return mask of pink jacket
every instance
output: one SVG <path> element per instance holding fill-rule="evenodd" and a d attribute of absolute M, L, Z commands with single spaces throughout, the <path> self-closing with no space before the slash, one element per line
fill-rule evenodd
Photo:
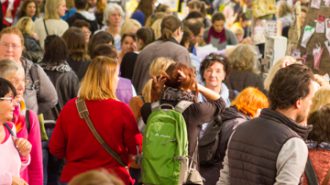
<path fill-rule="evenodd" d="M 12 177 L 15 176 L 20 177 L 19 173 L 30 163 L 30 156 L 26 159 L 24 159 L 20 158 L 19 154 L 14 144 L 12 136 L 11 135 L 3 142 L 5 143 L 0 143 L 0 172 L 0 185 L 11 185 L 12 183 Z M 12 127 L 13 132 L 16 132 L 14 127 L 12 123 L 8 123 L 9 126 Z"/>
<path fill-rule="evenodd" d="M 31 110 L 27 111 L 31 114 L 29 115 L 30 121 L 30 132 L 28 133 L 27 127 L 25 121 L 25 112 L 28 113 L 25 111 L 19 111 L 17 106 L 14 112 L 14 118 L 16 127 L 18 131 L 17 132 L 17 137 L 24 138 L 25 138 L 31 143 L 32 147 L 31 153 L 30 154 L 31 158 L 31 162 L 25 170 L 21 171 L 20 175 L 28 184 L 33 185 L 43 185 L 43 168 L 42 151 L 40 131 L 40 127 L 37 115 L 32 111 Z M 19 124 L 21 128 L 17 128 L 18 126 Z"/>

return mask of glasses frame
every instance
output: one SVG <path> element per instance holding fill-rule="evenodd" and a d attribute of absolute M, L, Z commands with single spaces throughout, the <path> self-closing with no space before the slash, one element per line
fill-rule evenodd
<path fill-rule="evenodd" d="M 14 97 L 0 97 L 0 101 L 10 101 L 8 102 L 13 103 L 14 99 Z"/>

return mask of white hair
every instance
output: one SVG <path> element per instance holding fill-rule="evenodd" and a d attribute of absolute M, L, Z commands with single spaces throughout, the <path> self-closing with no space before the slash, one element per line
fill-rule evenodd
<path fill-rule="evenodd" d="M 107 4 L 107 5 L 103 15 L 103 23 L 104 25 L 108 25 L 108 19 L 109 15 L 110 15 L 115 12 L 117 12 L 115 11 L 119 12 L 123 19 L 124 15 L 124 12 L 122 8 L 122 7 L 117 4 L 113 3 L 111 3 Z"/>

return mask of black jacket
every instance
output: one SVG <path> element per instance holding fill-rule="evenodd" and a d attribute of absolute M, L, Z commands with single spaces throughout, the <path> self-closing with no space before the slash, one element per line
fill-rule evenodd
<path fill-rule="evenodd" d="M 41 63 L 41 66 L 44 70 L 48 76 L 55 87 L 56 90 L 58 95 L 58 103 L 56 107 L 44 114 L 45 119 L 50 120 L 56 120 L 58 115 L 60 111 L 67 102 L 68 101 L 73 98 L 77 96 L 78 91 L 79 87 L 79 80 L 75 73 L 74 72 L 67 63 L 61 64 L 62 65 L 53 66 L 49 64 Z"/>

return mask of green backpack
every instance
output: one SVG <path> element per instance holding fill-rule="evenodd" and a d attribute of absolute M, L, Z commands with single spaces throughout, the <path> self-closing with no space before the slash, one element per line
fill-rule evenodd
<path fill-rule="evenodd" d="M 149 115 L 145 129 L 143 140 L 142 169 L 142 182 L 146 185 L 181 185 L 187 177 L 189 159 L 188 158 L 188 140 L 186 124 L 182 114 L 192 103 L 188 101 L 180 101 L 174 108 L 172 105 L 166 104 L 161 104 L 158 102 L 152 103 L 152 113 Z M 163 106 L 170 107 L 170 109 L 164 109 Z"/>

